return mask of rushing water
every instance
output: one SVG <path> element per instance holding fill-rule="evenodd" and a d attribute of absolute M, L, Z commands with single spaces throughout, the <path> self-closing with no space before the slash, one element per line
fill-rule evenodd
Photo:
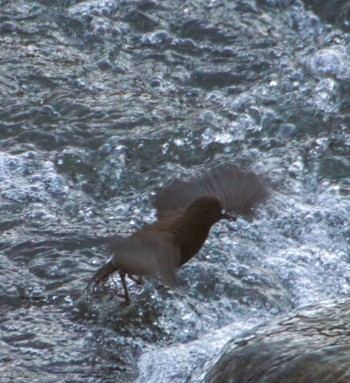
<path fill-rule="evenodd" d="M 166 1 L 48 1 L 0 1 L 0 237 L 0 370 L 1 382 L 190 382 L 194 374 L 229 340 L 254 326 L 306 305 L 347 297 L 350 291 L 350 201 L 349 38 L 344 17 L 337 25 L 324 24 L 335 19 L 320 13 L 320 19 L 299 0 Z M 155 217 L 149 198 L 154 190 L 173 178 L 193 175 L 220 162 L 236 163 L 262 174 L 272 193 L 252 223 L 239 219 L 234 225 L 224 222 L 216 225 L 201 252 L 178 272 L 178 289 L 159 288 L 157 278 L 150 279 L 143 287 L 131 286 L 132 306 L 122 308 L 113 283 L 89 297 L 83 294 L 86 283 L 98 266 L 110 256 L 104 240 L 113 235 L 126 235 Z"/>

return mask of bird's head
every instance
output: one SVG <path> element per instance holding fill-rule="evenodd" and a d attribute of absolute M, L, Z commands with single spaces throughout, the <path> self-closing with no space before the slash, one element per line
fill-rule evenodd
<path fill-rule="evenodd" d="M 185 212 L 184 217 L 192 220 L 195 222 L 202 222 L 211 226 L 222 219 L 226 219 L 230 221 L 235 221 L 236 217 L 230 214 L 224 210 L 222 204 L 219 199 L 214 197 L 206 196 L 205 197 L 201 197 L 192 202 L 188 207 Z"/>

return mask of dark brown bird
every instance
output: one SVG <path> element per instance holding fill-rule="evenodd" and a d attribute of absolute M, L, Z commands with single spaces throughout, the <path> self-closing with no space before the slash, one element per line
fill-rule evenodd
<path fill-rule="evenodd" d="M 157 210 L 157 221 L 137 231 L 128 238 L 115 240 L 110 243 L 114 256 L 97 271 L 90 281 L 87 288 L 89 291 L 96 284 L 104 280 L 111 274 L 118 271 L 120 275 L 125 293 L 125 302 L 129 304 L 130 300 L 126 278 L 126 274 L 135 280 L 133 276 L 140 276 L 158 274 L 163 283 L 174 287 L 176 278 L 175 274 L 177 269 L 196 255 L 204 243 L 209 233 L 211 226 L 222 219 L 236 220 L 235 216 L 230 213 L 239 214 L 251 218 L 253 214 L 253 208 L 267 197 L 267 192 L 259 177 L 253 173 L 240 170 L 237 166 L 229 165 L 222 165 L 212 169 L 202 177 L 185 181 L 175 180 L 166 188 L 157 192 L 153 205 Z"/>

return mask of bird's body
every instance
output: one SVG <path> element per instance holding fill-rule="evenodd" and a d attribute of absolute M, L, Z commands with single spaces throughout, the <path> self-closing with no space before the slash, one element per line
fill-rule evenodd
<path fill-rule="evenodd" d="M 107 278 L 111 273 L 119 271 L 125 292 L 126 303 L 130 301 L 129 295 L 125 278 L 126 275 L 146 275 L 158 274 L 164 283 L 171 286 L 175 286 L 175 274 L 177 269 L 197 254 L 208 236 L 210 229 L 214 224 L 222 219 L 234 220 L 236 218 L 224 210 L 224 206 L 236 206 L 236 211 L 244 210 L 248 215 L 256 204 L 266 197 L 266 192 L 257 176 L 240 171 L 237 167 L 229 167 L 218 167 L 219 171 L 211 180 L 207 175 L 198 182 L 194 181 L 187 183 L 185 188 L 181 187 L 181 182 L 176 184 L 176 198 L 169 204 L 167 200 L 167 189 L 171 198 L 173 185 L 171 185 L 157 196 L 154 204 L 157 209 L 159 220 L 137 231 L 128 238 L 113 241 L 110 246 L 114 256 L 98 270 L 89 283 L 88 288 Z M 223 177 L 235 175 L 234 189 L 232 189 L 232 180 L 228 179 L 226 183 L 233 191 L 221 190 L 221 199 L 215 188 L 225 186 Z M 245 191 L 247 180 L 253 190 Z M 193 185 L 193 194 L 186 186 Z M 200 190 L 196 189 L 196 185 L 200 185 Z M 235 197 L 236 201 L 229 200 Z M 185 190 L 184 195 L 180 194 Z"/>

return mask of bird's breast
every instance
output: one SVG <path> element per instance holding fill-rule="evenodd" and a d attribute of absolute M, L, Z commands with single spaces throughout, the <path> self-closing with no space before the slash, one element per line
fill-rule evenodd
<path fill-rule="evenodd" d="M 209 233 L 210 227 L 206 228 L 193 228 L 185 233 L 182 234 L 180 238 L 181 244 L 180 249 L 181 247 L 181 265 L 187 262 L 198 253 L 207 238 Z"/>

